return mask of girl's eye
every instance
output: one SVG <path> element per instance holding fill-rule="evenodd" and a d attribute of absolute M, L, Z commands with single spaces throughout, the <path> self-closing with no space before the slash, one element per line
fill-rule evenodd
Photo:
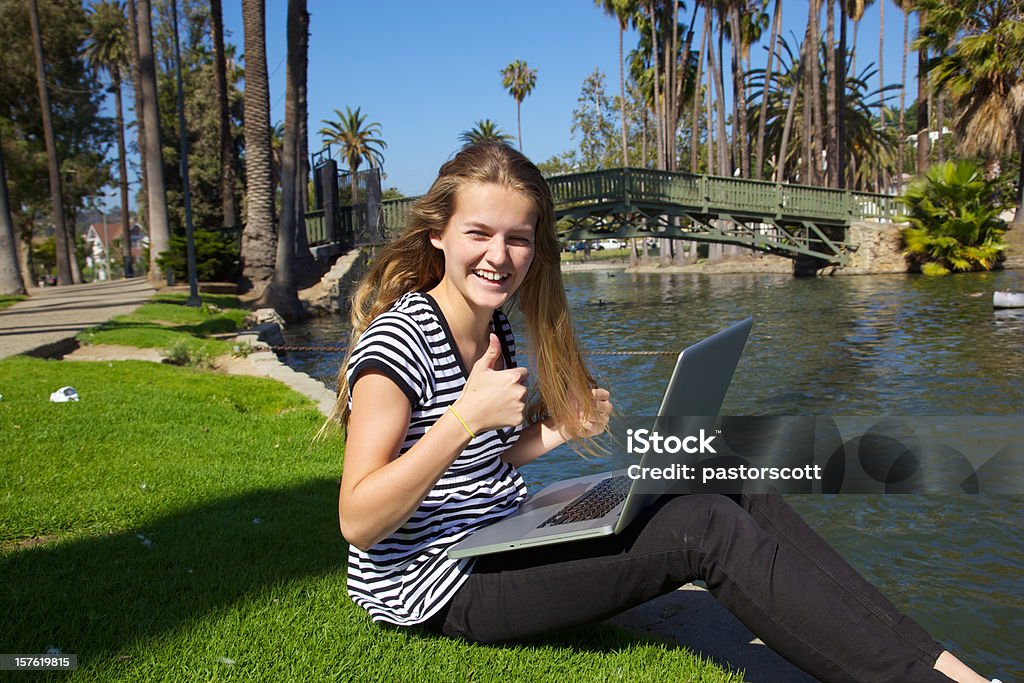
<path fill-rule="evenodd" d="M 531 244 L 531 240 L 529 238 L 521 237 L 513 237 L 508 240 L 513 244 L 521 246 L 528 246 Z"/>

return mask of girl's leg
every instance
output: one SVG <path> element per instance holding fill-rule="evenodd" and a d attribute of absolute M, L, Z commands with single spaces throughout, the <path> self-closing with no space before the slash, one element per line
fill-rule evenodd
<path fill-rule="evenodd" d="M 662 499 L 619 536 L 487 556 L 479 560 L 473 573 L 452 601 L 440 627 L 447 634 L 485 642 L 497 642 L 539 635 L 556 629 L 598 621 L 699 578 L 704 580 L 713 594 L 767 644 L 801 668 L 825 681 L 949 681 L 932 667 L 942 649 L 915 624 L 890 606 L 779 499 L 743 498 L 741 507 L 722 495 L 693 495 Z"/>

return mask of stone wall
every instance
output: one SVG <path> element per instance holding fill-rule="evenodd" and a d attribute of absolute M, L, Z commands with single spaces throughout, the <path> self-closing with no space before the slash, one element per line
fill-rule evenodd
<path fill-rule="evenodd" d="M 901 224 L 858 221 L 850 225 L 847 241 L 859 245 L 856 251 L 851 254 L 848 265 L 836 268 L 832 274 L 843 275 L 907 273 L 909 268 L 903 253 L 900 234 Z"/>

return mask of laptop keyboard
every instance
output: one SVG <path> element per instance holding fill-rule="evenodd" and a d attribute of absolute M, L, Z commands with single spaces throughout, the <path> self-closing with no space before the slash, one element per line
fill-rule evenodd
<path fill-rule="evenodd" d="M 633 481 L 627 476 L 618 476 L 603 480 L 578 499 L 568 505 L 539 525 L 540 528 L 596 519 L 602 517 L 624 500 Z"/>

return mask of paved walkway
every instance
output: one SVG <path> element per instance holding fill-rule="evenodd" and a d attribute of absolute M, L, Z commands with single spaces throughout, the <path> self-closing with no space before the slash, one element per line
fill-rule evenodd
<path fill-rule="evenodd" d="M 129 313 L 151 297 L 155 292 L 144 277 L 125 280 L 35 289 L 29 298 L 0 312 L 0 358 L 21 354 L 43 355 L 72 348 L 75 335 L 85 329 L 102 323 L 118 315 Z"/>

